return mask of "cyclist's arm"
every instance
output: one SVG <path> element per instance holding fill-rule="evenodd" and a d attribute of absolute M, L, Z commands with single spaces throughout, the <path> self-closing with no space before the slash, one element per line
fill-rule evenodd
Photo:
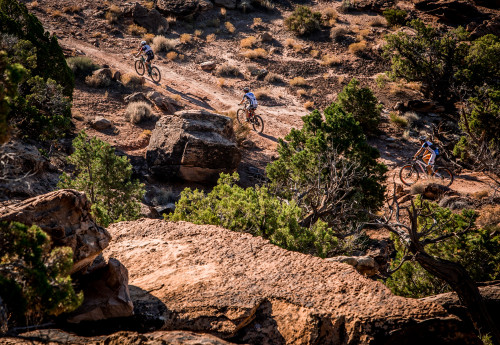
<path fill-rule="evenodd" d="M 415 154 L 413 157 L 415 159 L 421 154 L 424 149 L 422 146 Z"/>
<path fill-rule="evenodd" d="M 245 94 L 239 104 L 240 105 L 244 103 L 242 102 L 244 102 L 246 97 L 247 97 Z"/>

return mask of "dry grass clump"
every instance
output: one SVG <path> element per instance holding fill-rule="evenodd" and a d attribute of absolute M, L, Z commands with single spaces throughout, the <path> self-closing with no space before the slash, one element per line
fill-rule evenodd
<path fill-rule="evenodd" d="M 386 22 L 384 18 L 377 16 L 369 22 L 369 25 L 373 27 L 385 27 L 387 23 Z"/>
<path fill-rule="evenodd" d="M 141 77 L 134 74 L 133 74 L 126 73 L 121 76 L 121 80 L 124 86 L 129 87 L 127 88 L 137 89 L 142 88 L 142 87 L 144 83 L 144 78 Z"/>
<path fill-rule="evenodd" d="M 72 5 L 74 6 L 69 6 L 63 7 L 63 10 L 62 10 L 64 13 L 71 14 L 77 13 L 81 11 L 82 11 L 82 7 L 78 5 Z"/>
<path fill-rule="evenodd" d="M 51 12 L 51 16 L 54 18 L 58 18 L 62 17 L 62 12 L 58 10 L 54 10 Z"/>
<path fill-rule="evenodd" d="M 240 41 L 240 47 L 243 48 L 252 48 L 257 42 L 257 38 L 254 36 L 250 36 L 246 38 L 245 38 Z"/>
<path fill-rule="evenodd" d="M 226 63 L 223 64 L 219 66 L 218 66 L 215 72 L 216 76 L 238 76 L 241 74 L 240 70 L 236 66 Z"/>
<path fill-rule="evenodd" d="M 37 1 L 32 1 L 29 5 L 30 8 L 34 9 L 39 7 L 39 2 Z"/>
<path fill-rule="evenodd" d="M 167 53 L 166 57 L 168 60 L 173 61 L 179 57 L 179 54 L 177 52 L 171 51 Z"/>
<path fill-rule="evenodd" d="M 187 33 L 183 33 L 185 34 L 181 34 L 179 39 L 181 43 L 190 43 L 192 40 L 192 35 Z"/>
<path fill-rule="evenodd" d="M 314 108 L 314 102 L 312 101 L 307 101 L 309 102 L 304 103 L 304 108 L 309 110 Z"/>
<path fill-rule="evenodd" d="M 336 23 L 338 18 L 338 14 L 335 8 L 331 7 L 329 7 L 325 9 L 323 13 L 324 23 L 330 26 L 334 26 Z"/>
<path fill-rule="evenodd" d="M 288 47 L 293 47 L 294 43 L 295 45 L 295 40 L 291 38 L 287 38 L 284 43 L 285 46 Z"/>
<path fill-rule="evenodd" d="M 266 88 L 263 87 L 258 89 L 253 92 L 256 98 L 259 100 L 267 98 L 270 98 L 269 93 L 270 95 L 270 90 Z"/>
<path fill-rule="evenodd" d="M 243 55 L 245 57 L 249 59 L 264 58 L 268 57 L 268 53 L 265 49 L 261 48 L 256 48 L 258 49 L 249 50 L 244 52 Z"/>
<path fill-rule="evenodd" d="M 289 84 L 292 86 L 306 86 L 307 84 L 306 80 L 302 77 L 295 77 L 289 81 Z"/>
<path fill-rule="evenodd" d="M 225 83 L 225 79 L 223 78 L 218 78 L 217 81 L 217 85 L 222 88 L 224 87 Z"/>
<path fill-rule="evenodd" d="M 153 40 L 155 36 L 154 34 L 148 33 L 147 34 L 143 36 L 143 40 L 147 42 L 148 44 L 152 44 Z"/>
<path fill-rule="evenodd" d="M 330 33 L 330 37 L 334 40 L 339 41 L 346 35 L 347 35 L 349 31 L 346 28 L 342 27 L 335 27 L 337 28 L 333 28 Z"/>
<path fill-rule="evenodd" d="M 405 112 L 404 115 L 405 119 L 408 121 L 408 125 L 411 126 L 415 124 L 416 122 L 420 120 L 420 116 L 414 111 L 407 111 L 409 112 Z"/>
<path fill-rule="evenodd" d="M 262 18 L 258 17 L 257 17 L 253 19 L 253 24 L 257 26 L 257 25 L 261 25 L 263 22 Z"/>
<path fill-rule="evenodd" d="M 320 51 L 313 49 L 309 52 L 309 53 L 311 57 L 316 58 L 320 55 Z"/>
<path fill-rule="evenodd" d="M 99 88 L 106 87 L 110 86 L 112 81 L 109 77 L 104 74 L 95 74 L 93 75 L 87 76 L 85 79 L 85 83 L 89 86 Z"/>
<path fill-rule="evenodd" d="M 221 7 L 220 12 L 221 17 L 226 18 L 227 13 L 227 9 L 225 7 Z"/>
<path fill-rule="evenodd" d="M 299 52 L 303 50 L 304 46 L 298 42 L 291 38 L 287 38 L 285 41 L 285 46 L 293 49 L 294 51 Z"/>
<path fill-rule="evenodd" d="M 155 2 L 153 1 L 147 1 L 145 2 L 144 3 L 144 8 L 145 6 L 148 10 L 152 10 L 155 6 Z"/>
<path fill-rule="evenodd" d="M 480 210 L 480 215 L 477 221 L 477 224 L 482 227 L 494 225 L 493 226 L 500 224 L 500 205 L 489 205 Z M 483 198 L 489 196 L 489 191 L 479 191 L 478 194 L 480 193 L 482 199 Z"/>
<path fill-rule="evenodd" d="M 203 33 L 203 31 L 199 29 L 197 29 L 193 32 L 195 33 L 193 34 L 195 38 L 199 38 Z"/>
<path fill-rule="evenodd" d="M 405 128 L 408 127 L 408 122 L 406 118 L 397 114 L 398 113 L 392 112 L 389 114 L 390 120 L 391 122 L 397 126 L 401 128 Z"/>
<path fill-rule="evenodd" d="M 170 51 L 174 49 L 177 43 L 177 41 L 173 39 L 169 39 L 163 36 L 159 35 L 160 36 L 156 36 L 153 38 L 152 49 L 156 52 L 166 52 Z"/>
<path fill-rule="evenodd" d="M 341 59 L 339 57 L 329 54 L 325 54 L 327 55 L 323 55 L 321 59 L 321 65 L 327 66 L 331 66 L 340 64 L 341 63 Z"/>
<path fill-rule="evenodd" d="M 214 42 L 216 39 L 216 35 L 214 34 L 210 34 L 206 36 L 206 41 L 209 42 Z"/>
<path fill-rule="evenodd" d="M 130 24 L 127 28 L 128 33 L 135 36 L 142 36 L 146 35 L 147 31 L 146 29 L 136 24 Z"/>
<path fill-rule="evenodd" d="M 133 102 L 128 105 L 125 112 L 125 119 L 133 124 L 137 124 L 146 120 L 150 120 L 153 116 L 151 106 L 145 102 Z"/>
<path fill-rule="evenodd" d="M 119 20 L 122 13 L 120 8 L 116 5 L 111 5 L 108 10 L 105 17 L 108 23 L 110 24 L 114 24 L 118 23 Z"/>
<path fill-rule="evenodd" d="M 283 81 L 283 80 L 278 74 L 274 73 L 270 72 L 272 73 L 269 73 L 265 76 L 264 81 L 268 83 L 274 83 L 272 84 L 282 83 Z"/>
<path fill-rule="evenodd" d="M 303 89 L 299 89 L 297 92 L 297 96 L 299 97 L 303 97 L 307 96 L 307 91 Z"/>
<path fill-rule="evenodd" d="M 168 21 L 169 26 L 174 26 L 176 24 L 177 18 L 174 16 L 168 16 L 167 18 L 166 16 L 167 23 Z"/>
<path fill-rule="evenodd" d="M 226 23 L 225 21 L 225 27 L 227 31 L 231 34 L 233 34 L 235 32 L 235 28 L 233 24 L 227 21 Z"/>
<path fill-rule="evenodd" d="M 368 47 L 367 42 L 364 40 L 361 41 L 356 43 L 352 43 L 348 48 L 349 52 L 353 54 L 358 55 L 366 51 Z"/>

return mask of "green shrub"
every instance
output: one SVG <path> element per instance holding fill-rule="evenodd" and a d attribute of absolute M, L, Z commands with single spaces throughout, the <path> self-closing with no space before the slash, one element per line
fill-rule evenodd
<path fill-rule="evenodd" d="M 476 215 L 473 211 L 465 210 L 460 214 L 455 214 L 449 210 L 420 199 L 416 203 L 418 207 L 422 203 L 429 207 L 429 213 L 434 214 L 438 222 L 434 228 L 441 231 L 428 235 L 429 239 L 452 233 L 459 234 L 472 223 L 471 230 L 459 235 L 451 236 L 444 241 L 426 246 L 426 252 L 435 257 L 459 263 L 465 268 L 474 281 L 486 281 L 498 279 L 500 275 L 500 237 L 494 230 L 478 229 L 473 226 Z M 407 297 L 417 298 L 452 291 L 444 281 L 433 276 L 426 271 L 415 261 L 404 262 L 401 268 L 392 275 L 385 283 L 395 294 Z M 404 255 L 402 246 L 396 240 L 397 256 L 391 266 L 397 267 Z M 419 230 L 426 224 L 429 228 L 433 219 L 422 216 L 418 218 Z"/>
<path fill-rule="evenodd" d="M 293 201 L 288 203 L 272 195 L 266 187 L 254 187 L 244 189 L 236 185 L 239 178 L 238 173 L 231 175 L 221 174 L 219 181 L 212 191 L 207 194 L 197 190 L 185 189 L 176 205 L 175 212 L 169 216 L 167 220 L 178 221 L 182 220 L 200 224 L 208 224 L 217 225 L 235 231 L 248 233 L 266 238 L 272 243 L 286 249 L 312 254 L 324 257 L 336 246 L 336 239 L 331 235 L 330 230 L 321 222 L 310 228 L 301 227 L 298 222 L 303 216 L 303 212 Z"/>
<path fill-rule="evenodd" d="M 92 204 L 93 216 L 99 224 L 106 227 L 111 223 L 124 220 L 133 220 L 138 218 L 140 213 L 140 202 L 144 194 L 144 186 L 137 181 L 131 179 L 132 173 L 132 167 L 127 158 L 116 155 L 114 149 L 108 144 L 95 137 L 89 139 L 83 130 L 73 142 L 74 153 L 68 157 L 68 162 L 75 166 L 76 173 L 74 177 L 63 172 L 58 185 L 59 188 L 72 188 L 86 193 Z"/>
<path fill-rule="evenodd" d="M 409 122 L 408 121 L 405 117 L 399 115 L 396 113 L 392 112 L 389 114 L 390 120 L 390 121 L 399 127 L 404 128 L 408 127 Z"/>
<path fill-rule="evenodd" d="M 310 8 L 306 6 L 297 6 L 292 15 L 285 19 L 284 23 L 288 30 L 292 31 L 299 35 L 304 35 L 312 33 L 320 29 L 322 24 L 322 16 L 320 12 L 312 12 Z"/>
<path fill-rule="evenodd" d="M 384 11 L 383 10 L 383 15 L 387 21 L 388 25 L 391 26 L 402 26 L 406 24 L 407 12 L 403 10 L 399 9 L 388 9 Z"/>
<path fill-rule="evenodd" d="M 0 295 L 7 307 L 11 317 L 10 322 L 22 322 L 47 315 L 56 315 L 76 309 L 81 303 L 83 299 L 83 293 L 76 294 L 72 285 L 70 274 L 73 264 L 72 258 L 73 254 L 70 247 L 60 247 L 51 250 L 51 241 L 48 235 L 36 226 L 29 227 L 19 223 L 13 223 L 0 222 L 0 276 Z"/>
<path fill-rule="evenodd" d="M 341 93 L 338 94 L 337 102 L 344 110 L 352 114 L 359 123 L 362 129 L 367 133 L 372 133 L 376 132 L 380 119 L 381 110 L 382 106 L 378 104 L 377 99 L 369 88 L 361 88 L 358 81 L 354 78 L 344 88 Z"/>
<path fill-rule="evenodd" d="M 68 65 L 73 72 L 75 76 L 80 77 L 85 77 L 92 74 L 92 72 L 100 68 L 100 66 L 94 63 L 92 59 L 84 56 L 79 56 L 77 57 L 71 57 L 66 60 Z"/>
<path fill-rule="evenodd" d="M 334 103 L 324 110 L 323 115 L 315 109 L 311 114 L 303 117 L 304 125 L 301 130 L 293 129 L 285 138 L 287 142 L 280 140 L 278 147 L 279 159 L 267 166 L 267 174 L 271 182 L 272 191 L 281 198 L 295 201 L 297 205 L 306 211 L 306 217 L 301 221 L 301 225 L 307 227 L 319 220 L 326 222 L 342 241 L 341 247 L 345 249 L 346 243 L 351 242 L 361 234 L 357 230 L 360 223 L 367 219 L 369 209 L 375 211 L 383 204 L 385 187 L 383 185 L 386 167 L 375 160 L 380 156 L 377 150 L 368 145 L 361 127 L 351 114 L 345 112 L 339 105 Z"/>

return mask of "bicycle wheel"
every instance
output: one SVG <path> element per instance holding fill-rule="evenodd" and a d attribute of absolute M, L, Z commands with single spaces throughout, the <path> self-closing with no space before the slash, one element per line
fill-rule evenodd
<path fill-rule="evenodd" d="M 441 184 L 447 187 L 451 185 L 453 183 L 454 177 L 450 170 L 446 168 L 438 167 L 440 168 L 436 168 L 434 175 L 434 179 L 435 177 L 440 183 Z"/>
<path fill-rule="evenodd" d="M 262 132 L 264 128 L 264 123 L 262 119 L 259 115 L 254 115 L 252 119 L 252 125 L 254 130 L 259 133 L 263 133 Z"/>
<path fill-rule="evenodd" d="M 159 70 L 156 66 L 153 66 L 151 69 L 151 73 L 150 75 L 152 79 L 155 83 L 159 83 L 161 79 L 161 74 Z"/>
<path fill-rule="evenodd" d="M 245 123 L 246 123 L 246 113 L 245 109 L 238 109 L 237 112 L 236 116 L 239 123 L 242 125 Z"/>
<path fill-rule="evenodd" d="M 413 185 L 419 178 L 419 174 L 417 170 L 411 164 L 407 164 L 400 169 L 399 175 L 401 182 L 406 185 L 409 186 Z"/>
<path fill-rule="evenodd" d="M 135 63 L 135 69 L 138 75 L 143 76 L 145 72 L 145 68 L 144 63 L 140 60 L 136 60 Z"/>

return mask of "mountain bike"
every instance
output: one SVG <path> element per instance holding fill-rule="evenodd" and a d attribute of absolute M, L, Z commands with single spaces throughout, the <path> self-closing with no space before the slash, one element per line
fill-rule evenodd
<path fill-rule="evenodd" d="M 261 117 L 260 116 L 255 114 L 255 109 L 253 109 L 249 110 L 247 106 L 248 102 L 244 103 L 244 107 L 237 110 L 237 119 L 239 123 L 243 125 L 243 124 L 247 122 L 251 124 L 252 124 L 254 130 L 259 133 L 262 133 L 264 128 L 264 123 Z"/>
<path fill-rule="evenodd" d="M 135 63 L 135 69 L 137 73 L 141 76 L 145 73 L 147 66 L 148 74 L 155 83 L 159 83 L 161 79 L 161 74 L 159 69 L 155 66 L 148 66 L 146 63 L 144 56 L 141 55 L 140 59 L 136 60 Z"/>
<path fill-rule="evenodd" d="M 408 186 L 410 186 L 417 182 L 420 177 L 424 179 L 435 179 L 439 183 L 447 187 L 453 183 L 454 177 L 452 173 L 449 169 L 443 167 L 435 166 L 431 176 L 427 171 L 427 165 L 423 161 L 419 160 L 414 160 L 409 162 L 402 167 L 399 173 L 400 178 L 402 183 Z"/>

